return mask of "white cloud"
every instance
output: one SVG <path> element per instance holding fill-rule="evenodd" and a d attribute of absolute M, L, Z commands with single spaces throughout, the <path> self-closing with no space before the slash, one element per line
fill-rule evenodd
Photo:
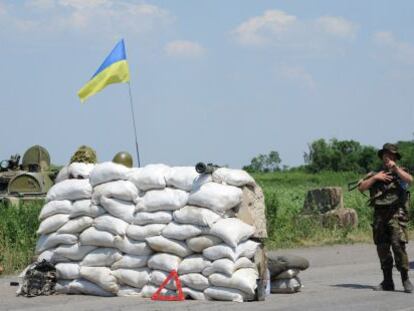
<path fill-rule="evenodd" d="M 397 39 L 392 32 L 386 31 L 381 31 L 383 32 L 378 32 L 373 35 L 373 41 L 379 46 L 386 49 L 382 52 L 386 52 L 389 56 L 398 61 L 403 63 L 408 64 L 414 65 L 414 44 L 408 42 L 404 42 Z"/>
<path fill-rule="evenodd" d="M 328 16 L 324 16 L 316 19 L 316 24 L 324 31 L 330 34 L 335 36 L 347 38 L 351 38 L 355 37 L 357 29 L 356 24 L 342 17 Z"/>
<path fill-rule="evenodd" d="M 164 48 L 165 52 L 170 56 L 183 57 L 192 57 L 192 58 L 201 56 L 205 54 L 205 48 L 204 48 L 198 43 L 190 41 L 180 40 L 176 40 L 178 41 L 173 41 L 168 43 Z"/>
<path fill-rule="evenodd" d="M 278 68 L 279 73 L 280 77 L 297 83 L 304 87 L 314 90 L 316 86 L 315 80 L 314 80 L 313 76 L 302 67 L 300 66 L 283 66 L 280 68 Z"/>

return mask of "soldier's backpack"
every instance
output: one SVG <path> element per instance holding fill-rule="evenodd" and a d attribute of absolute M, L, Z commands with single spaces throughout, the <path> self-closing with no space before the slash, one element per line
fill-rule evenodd
<path fill-rule="evenodd" d="M 54 265 L 44 259 L 43 261 L 35 263 L 28 267 L 23 277 L 23 281 L 18 291 L 17 290 L 17 295 L 29 297 L 33 297 L 43 295 L 51 295 L 55 293 L 56 277 L 56 270 Z"/>

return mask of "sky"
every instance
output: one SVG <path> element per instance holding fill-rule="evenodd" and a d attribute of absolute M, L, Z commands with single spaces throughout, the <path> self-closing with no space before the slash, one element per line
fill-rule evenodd
<path fill-rule="evenodd" d="M 308 144 L 317 139 L 351 139 L 379 148 L 386 142 L 413 139 L 414 127 L 414 1 L 358 1 L 354 0 L 332 1 L 211 0 L 207 1 L 171 0 L 165 1 L 91 0 L 56 0 L 10 1 L 0 0 L 0 121 L 0 159 L 8 159 L 11 154 L 21 153 L 37 143 L 48 149 L 54 164 L 66 164 L 78 146 L 89 145 L 96 150 L 100 161 L 109 161 L 118 151 L 125 150 L 135 155 L 134 138 L 127 84 L 112 84 L 82 105 L 76 93 L 90 78 L 118 41 L 124 37 L 131 74 L 131 85 L 142 165 L 161 162 L 171 165 L 193 165 L 200 161 L 211 162 L 236 168 L 249 164 L 253 157 L 275 150 L 279 152 L 283 165 L 294 166 L 303 164 L 303 154 L 308 151 Z"/>

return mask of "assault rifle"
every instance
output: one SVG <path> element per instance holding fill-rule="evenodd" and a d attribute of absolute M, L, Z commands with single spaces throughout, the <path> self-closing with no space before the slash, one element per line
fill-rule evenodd
<path fill-rule="evenodd" d="M 220 166 L 210 163 L 206 164 L 202 162 L 200 162 L 195 165 L 195 170 L 200 174 L 212 174 L 216 169 L 220 168 Z"/>

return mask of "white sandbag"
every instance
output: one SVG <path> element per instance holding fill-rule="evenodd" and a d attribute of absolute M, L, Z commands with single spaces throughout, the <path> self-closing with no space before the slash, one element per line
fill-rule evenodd
<path fill-rule="evenodd" d="M 143 287 L 149 282 L 150 278 L 150 273 L 149 269 L 145 268 L 138 268 L 136 269 L 118 269 L 113 271 L 112 274 L 118 279 L 119 283 L 127 285 L 138 288 L 142 288 Z"/>
<path fill-rule="evenodd" d="M 40 213 L 39 218 L 41 221 L 51 216 L 58 214 L 70 214 L 72 209 L 72 204 L 71 202 L 67 200 L 62 200 L 64 201 L 51 201 L 44 205 Z"/>
<path fill-rule="evenodd" d="M 209 267 L 212 263 L 201 255 L 193 255 L 183 259 L 178 268 L 178 273 L 179 275 L 191 273 L 201 273 L 205 268 Z"/>
<path fill-rule="evenodd" d="M 221 216 L 209 209 L 189 205 L 173 212 L 173 216 L 175 221 L 182 224 L 189 224 L 201 226 L 206 226 L 210 227 L 216 222 L 221 219 Z"/>
<path fill-rule="evenodd" d="M 176 240 L 169 239 L 162 236 L 153 236 L 155 237 L 150 237 L 146 239 L 146 241 L 151 248 L 152 249 L 156 252 L 165 253 L 170 253 L 176 255 L 180 257 L 185 257 L 191 254 L 192 254 L 192 252 L 187 246 L 184 242 Z"/>
<path fill-rule="evenodd" d="M 93 218 L 86 216 L 82 216 L 84 217 L 73 218 L 75 219 L 70 220 L 56 231 L 59 233 L 63 233 L 76 234 L 81 232 L 92 225 L 94 221 Z"/>
<path fill-rule="evenodd" d="M 233 274 L 234 270 L 235 262 L 227 258 L 224 258 L 213 261 L 211 265 L 207 267 L 202 271 L 203 275 L 208 276 L 209 276 L 215 273 L 219 273 L 223 274 L 227 276 L 231 276 Z"/>
<path fill-rule="evenodd" d="M 203 185 L 198 189 L 192 192 L 191 193 L 188 199 L 188 204 L 208 208 L 216 212 L 221 213 L 236 206 L 241 202 L 242 194 L 242 190 L 238 188 L 233 186 L 223 185 L 212 182 Z"/>
<path fill-rule="evenodd" d="M 234 265 L 234 271 L 236 271 L 240 269 L 246 268 L 250 268 L 255 269 L 256 267 L 256 266 L 249 258 L 245 257 L 242 257 L 237 259 Z"/>
<path fill-rule="evenodd" d="M 227 258 L 233 261 L 237 260 L 237 255 L 234 248 L 231 247 L 226 244 L 221 244 L 210 247 L 209 247 L 203 250 L 203 256 L 212 261 L 219 260 L 217 259 Z"/>
<path fill-rule="evenodd" d="M 156 212 L 139 212 L 135 214 L 134 219 L 134 224 L 138 225 L 157 224 L 167 224 L 171 222 L 172 218 L 172 212 L 168 211 L 160 211 Z"/>
<path fill-rule="evenodd" d="M 166 188 L 162 190 L 153 190 L 147 191 L 137 205 L 137 211 L 152 212 L 163 210 L 175 210 L 179 209 L 183 207 L 187 204 L 189 193 L 179 189 Z"/>
<path fill-rule="evenodd" d="M 97 249 L 92 251 L 86 255 L 80 263 L 81 266 L 85 266 L 98 267 L 102 266 L 105 267 L 109 267 L 114 263 L 119 260 L 122 259 L 122 255 L 117 249 L 111 248 L 99 248 Z"/>
<path fill-rule="evenodd" d="M 94 169 L 95 164 L 90 163 L 74 162 L 68 166 L 68 170 L 69 178 L 82 179 L 88 179 L 92 170 Z"/>
<path fill-rule="evenodd" d="M 218 221 L 211 227 L 210 234 L 218 237 L 230 246 L 235 247 L 242 241 L 247 240 L 250 236 L 254 234 L 255 228 L 251 226 L 236 218 L 228 218 L 226 219 L 222 219 Z"/>
<path fill-rule="evenodd" d="M 213 273 L 215 274 L 210 275 L 208 279 L 213 286 L 232 288 L 240 290 L 248 294 L 253 295 L 255 294 L 255 290 L 257 286 L 258 272 L 254 269 L 248 268 L 246 269 L 240 269 L 236 271 L 230 276 L 226 276 L 222 274 L 218 273 Z"/>
<path fill-rule="evenodd" d="M 138 197 L 138 190 L 133 183 L 125 180 L 117 180 L 119 181 L 114 181 L 102 184 L 95 187 L 92 196 L 92 202 L 96 204 L 101 204 L 101 198 L 104 197 L 117 199 L 130 202 L 135 202 Z"/>
<path fill-rule="evenodd" d="M 71 291 L 70 288 L 70 282 L 71 284 L 72 280 L 57 280 L 57 281 L 54 288 L 56 293 L 59 294 L 80 294 L 80 292 Z"/>
<path fill-rule="evenodd" d="M 225 184 L 240 187 L 245 186 L 247 185 L 252 186 L 256 185 L 254 180 L 247 172 L 243 170 L 233 169 L 223 167 L 214 171 L 212 175 L 213 181 L 217 183 L 221 183 Z"/>
<path fill-rule="evenodd" d="M 152 189 L 162 189 L 166 187 L 166 183 L 165 178 L 169 173 L 170 167 L 163 164 L 151 164 L 144 167 L 140 170 L 130 174 L 129 180 L 135 184 L 140 190 L 145 191 Z"/>
<path fill-rule="evenodd" d="M 201 274 L 199 273 L 192 273 L 188 274 L 185 274 L 180 276 L 181 281 L 184 286 L 189 287 L 193 289 L 202 291 L 209 287 L 209 280 Z"/>
<path fill-rule="evenodd" d="M 56 271 L 56 275 L 58 279 L 69 279 L 71 280 L 80 278 L 80 267 L 78 262 L 73 262 L 71 263 L 59 263 L 55 265 Z"/>
<path fill-rule="evenodd" d="M 141 256 L 147 256 L 152 254 L 153 253 L 151 249 L 147 244 L 146 242 L 141 241 L 137 241 L 130 239 L 127 237 L 123 237 L 117 236 L 114 240 L 114 244 L 116 248 L 127 254 Z"/>
<path fill-rule="evenodd" d="M 64 166 L 59 172 L 55 179 L 55 184 L 59 183 L 65 180 L 69 179 L 69 177 L 68 166 Z"/>
<path fill-rule="evenodd" d="M 89 245 L 101 247 L 110 247 L 108 248 L 114 247 L 114 240 L 115 236 L 112 234 L 108 232 L 95 229 L 94 227 L 91 227 L 82 232 L 80 236 L 80 241 L 81 245 Z"/>
<path fill-rule="evenodd" d="M 100 202 L 102 206 L 107 212 L 113 216 L 121 219 L 129 223 L 132 223 L 134 219 L 135 207 L 135 203 L 125 201 L 117 199 L 109 198 L 105 197 L 101 197 Z"/>
<path fill-rule="evenodd" d="M 80 243 L 77 243 L 73 245 L 62 245 L 57 248 L 55 252 L 58 257 L 64 257 L 70 259 L 70 260 L 79 261 L 83 259 L 85 255 L 92 251 L 96 249 L 96 246 L 80 245 Z"/>
<path fill-rule="evenodd" d="M 179 224 L 175 222 L 170 222 L 162 231 L 162 235 L 165 237 L 178 240 L 186 240 L 199 235 L 204 234 L 209 232 L 209 228 L 207 227 L 203 227 L 187 224 Z"/>
<path fill-rule="evenodd" d="M 196 171 L 194 166 L 190 167 L 172 167 L 169 172 L 165 177 L 167 186 L 171 186 L 185 191 L 191 191 L 195 180 L 199 175 Z"/>
<path fill-rule="evenodd" d="M 211 286 L 204 291 L 204 294 L 210 299 L 214 300 L 225 301 L 242 302 L 245 300 L 251 299 L 254 297 L 248 297 L 248 295 L 239 290 L 231 288 L 217 287 Z"/>
<path fill-rule="evenodd" d="M 38 240 L 36 244 L 35 253 L 39 254 L 48 249 L 53 248 L 61 244 L 73 244 L 77 243 L 78 239 L 79 238 L 75 235 L 69 234 L 65 234 L 51 233 L 53 234 L 45 235 L 41 235 Z"/>
<path fill-rule="evenodd" d="M 295 277 L 299 274 L 300 270 L 298 269 L 289 269 L 277 275 L 277 276 L 273 278 L 271 278 L 275 280 L 286 279 L 290 279 Z"/>
<path fill-rule="evenodd" d="M 90 175 L 90 183 L 94 186 L 112 181 L 119 180 L 126 180 L 129 173 L 130 169 L 123 165 L 112 162 L 102 162 L 104 163 L 97 164 L 91 172 Z"/>
<path fill-rule="evenodd" d="M 177 270 L 179 265 L 181 261 L 181 258 L 177 256 L 170 254 L 163 253 L 159 253 L 154 255 L 149 259 L 148 263 L 148 267 L 155 270 L 161 270 L 169 272 L 171 272 L 171 270 Z"/>
<path fill-rule="evenodd" d="M 255 254 L 259 245 L 260 244 L 256 242 L 251 240 L 247 240 L 239 244 L 236 248 L 236 252 L 237 258 L 242 257 L 246 257 L 250 259 L 250 258 L 254 257 Z"/>
<path fill-rule="evenodd" d="M 70 215 L 70 218 L 74 218 L 82 216 L 88 216 L 93 218 L 97 217 L 106 213 L 106 211 L 100 206 L 92 204 L 91 199 L 86 199 L 88 200 L 80 200 L 73 203 L 72 208 Z"/>
<path fill-rule="evenodd" d="M 167 226 L 164 224 L 152 224 L 148 225 L 142 226 L 133 225 L 129 225 L 126 232 L 127 236 L 132 239 L 136 240 L 140 240 L 144 241 L 147 237 L 157 236 L 161 234 L 162 230 Z"/>
<path fill-rule="evenodd" d="M 54 264 L 62 262 L 69 262 L 71 261 L 67 258 L 60 256 L 56 254 L 56 248 L 52 248 L 44 251 L 37 256 L 36 261 L 39 262 L 45 260 Z"/>
<path fill-rule="evenodd" d="M 203 185 L 209 183 L 213 181 L 212 179 L 212 175 L 210 174 L 202 174 L 195 178 L 195 179 L 192 186 L 192 191 L 196 191 L 197 190 Z"/>
<path fill-rule="evenodd" d="M 55 200 L 67 200 L 74 201 L 78 200 L 91 198 L 92 192 L 92 187 L 88 179 L 68 179 L 54 185 L 48 192 L 46 198 L 47 202 Z"/>
<path fill-rule="evenodd" d="M 187 240 L 186 241 L 186 242 L 188 246 L 192 251 L 200 253 L 205 249 L 209 247 L 217 245 L 223 242 L 222 240 L 217 237 L 210 235 L 202 235 L 200 236 L 194 237 Z"/>
<path fill-rule="evenodd" d="M 113 270 L 121 268 L 131 269 L 138 268 L 146 267 L 147 263 L 149 259 L 149 256 L 144 256 L 130 255 L 126 254 L 122 256 L 122 258 L 115 262 L 111 267 Z"/>
<path fill-rule="evenodd" d="M 190 298 L 194 300 L 208 300 L 208 298 L 206 296 L 202 291 L 198 291 L 187 287 L 183 287 L 182 289 L 183 293 L 184 294 L 186 298 Z"/>
<path fill-rule="evenodd" d="M 170 273 L 165 271 L 159 270 L 152 270 L 150 277 L 150 280 L 151 284 L 154 284 L 159 287 L 165 280 L 168 276 L 169 274 Z M 166 284 L 165 288 L 169 289 L 170 290 L 176 290 L 176 287 L 174 279 L 172 279 Z"/>
<path fill-rule="evenodd" d="M 143 287 L 141 291 L 141 296 L 144 298 L 150 298 L 157 292 L 158 288 L 158 286 L 154 286 L 153 284 L 148 284 Z M 165 295 L 169 296 L 172 295 L 176 295 L 176 294 L 175 290 L 169 290 L 165 288 L 163 288 L 160 293 L 162 294 L 160 295 Z"/>
<path fill-rule="evenodd" d="M 45 219 L 40 223 L 39 228 L 37 231 L 37 234 L 46 234 L 57 231 L 57 229 L 58 229 L 64 225 L 69 219 L 69 215 L 67 214 L 56 214 Z"/>
<path fill-rule="evenodd" d="M 295 293 L 301 290 L 301 283 L 299 278 L 297 277 L 293 277 L 295 278 L 283 279 L 278 279 L 271 282 L 271 293 Z"/>
<path fill-rule="evenodd" d="M 106 297 L 114 296 L 114 294 L 110 292 L 105 290 L 101 287 L 91 282 L 84 279 L 78 279 L 80 280 L 75 280 L 69 283 L 70 293 L 75 294 L 81 293 L 82 294 L 86 295 L 90 295 Z"/>
<path fill-rule="evenodd" d="M 96 229 L 109 232 L 115 235 L 119 235 L 123 236 L 126 234 L 126 230 L 129 225 L 128 223 L 121 219 L 114 217 L 110 215 L 103 215 L 96 218 L 95 218 L 94 222 L 94 226 Z"/>
<path fill-rule="evenodd" d="M 122 287 L 121 285 L 117 294 L 118 297 L 141 297 L 141 288 L 137 288 L 129 286 L 123 285 Z"/>
<path fill-rule="evenodd" d="M 119 288 L 116 277 L 112 275 L 111 269 L 104 267 L 90 267 L 80 266 L 80 276 L 94 283 L 99 286 L 105 290 L 114 294 L 118 292 Z"/>

